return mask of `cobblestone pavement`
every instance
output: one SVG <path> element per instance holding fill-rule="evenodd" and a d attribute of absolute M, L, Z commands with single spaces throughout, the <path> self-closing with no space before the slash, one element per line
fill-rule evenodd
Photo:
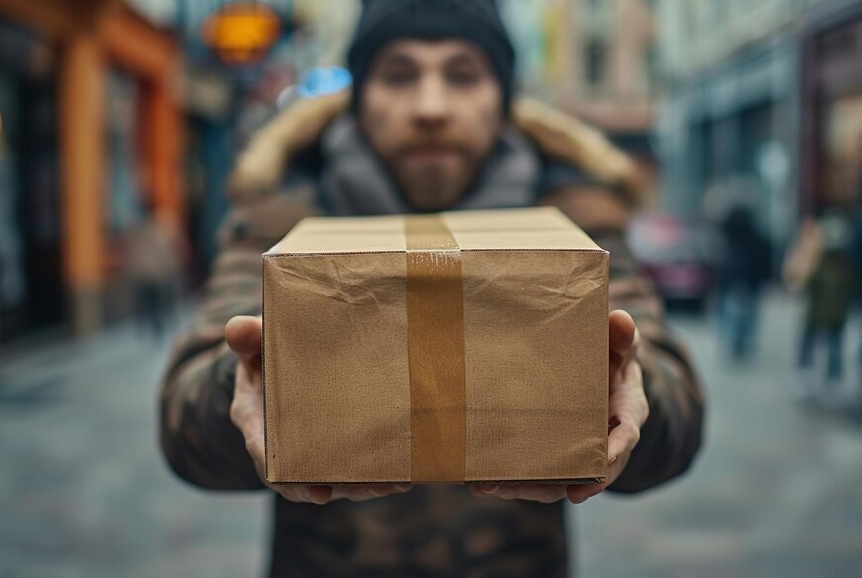
<path fill-rule="evenodd" d="M 266 564 L 268 499 L 265 495 L 204 493 L 179 482 L 167 469 L 158 452 L 155 414 L 157 381 L 167 355 L 167 346 L 138 336 L 132 327 L 120 326 L 84 341 L 0 349 L 0 578 L 229 577 L 260 576 Z M 855 576 L 862 565 L 862 422 L 858 411 L 828 409 L 793 401 L 793 363 L 799 308 L 785 298 L 772 298 L 765 312 L 760 351 L 754 361 L 737 367 L 718 354 L 712 322 L 678 317 L 674 323 L 693 349 L 710 398 L 707 444 L 692 472 L 679 482 L 635 498 L 602 496 L 571 510 L 581 577 L 738 577 Z M 860 377 L 849 376 L 845 392 L 849 403 Z M 858 326 L 847 348 L 858 348 Z"/>

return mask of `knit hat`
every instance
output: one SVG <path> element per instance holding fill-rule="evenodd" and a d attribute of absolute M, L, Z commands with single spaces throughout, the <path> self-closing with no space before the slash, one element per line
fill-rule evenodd
<path fill-rule="evenodd" d="M 504 111 L 508 112 L 513 90 L 515 52 L 500 15 L 496 0 L 363 0 L 363 10 L 348 55 L 348 65 L 354 80 L 353 97 L 353 111 L 358 110 L 362 89 L 372 63 L 378 51 L 391 41 L 402 39 L 440 40 L 445 39 L 458 39 L 470 42 L 481 48 L 487 55 L 500 85 L 503 96 Z"/>

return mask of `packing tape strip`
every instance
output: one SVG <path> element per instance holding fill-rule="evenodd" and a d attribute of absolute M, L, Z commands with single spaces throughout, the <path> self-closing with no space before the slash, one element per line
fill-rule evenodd
<path fill-rule="evenodd" d="M 408 345 L 411 411 L 411 481 L 422 483 L 463 483 L 465 478 L 466 432 L 466 409 L 464 315 L 461 250 L 440 216 L 409 216 L 404 219 L 406 232 Z"/>

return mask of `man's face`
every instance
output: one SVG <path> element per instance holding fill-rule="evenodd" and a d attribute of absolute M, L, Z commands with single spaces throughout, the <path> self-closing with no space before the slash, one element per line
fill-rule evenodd
<path fill-rule="evenodd" d="M 396 41 L 383 48 L 373 64 L 362 95 L 359 116 L 360 126 L 412 205 L 421 210 L 441 210 L 450 207 L 471 185 L 487 156 L 491 153 L 502 127 L 502 92 L 485 54 L 472 44 L 461 41 Z"/>

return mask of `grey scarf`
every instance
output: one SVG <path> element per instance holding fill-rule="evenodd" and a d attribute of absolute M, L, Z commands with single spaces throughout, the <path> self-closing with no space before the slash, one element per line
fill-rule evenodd
<path fill-rule="evenodd" d="M 415 209 L 411 206 L 397 188 L 386 169 L 360 132 L 353 116 L 344 116 L 334 122 L 324 133 L 322 139 L 324 166 L 318 193 L 318 202 L 326 213 L 335 216 L 354 216 L 416 213 Z M 494 152 L 485 164 L 475 186 L 454 205 L 450 210 L 487 209 L 532 206 L 536 201 L 540 172 L 540 162 L 538 154 L 526 137 L 512 127 L 504 132 Z"/>

